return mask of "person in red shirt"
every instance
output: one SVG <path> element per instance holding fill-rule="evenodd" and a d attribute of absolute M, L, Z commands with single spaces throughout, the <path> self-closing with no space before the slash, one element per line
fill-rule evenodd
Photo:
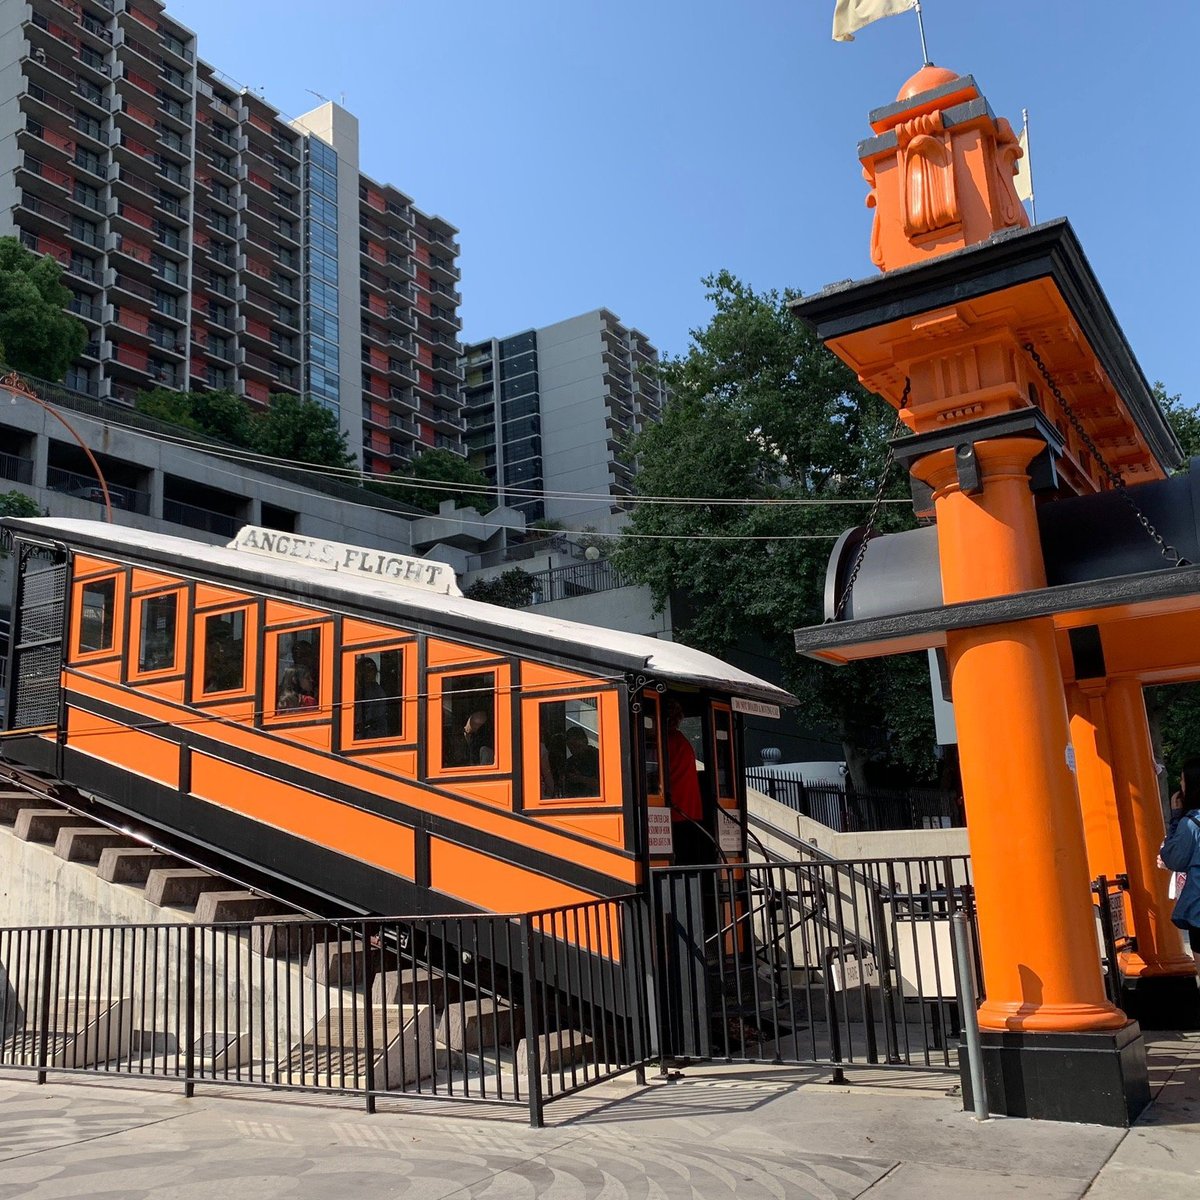
<path fill-rule="evenodd" d="M 673 839 L 675 846 L 675 860 L 677 864 L 692 864 L 707 861 L 705 851 L 706 837 L 702 826 L 703 808 L 695 753 L 691 744 L 680 728 L 684 713 L 679 701 L 671 701 L 668 710 L 667 752 L 669 765 L 667 784 L 667 799 L 672 811 Z"/>

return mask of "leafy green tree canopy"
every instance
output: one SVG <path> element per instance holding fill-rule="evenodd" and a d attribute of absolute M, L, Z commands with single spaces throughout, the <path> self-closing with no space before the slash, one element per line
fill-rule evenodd
<path fill-rule="evenodd" d="M 348 448 L 346 435 L 333 412 L 316 401 L 282 393 L 271 395 L 269 409 L 256 418 L 253 445 L 261 453 L 282 459 L 343 468 L 355 466 L 355 459 Z"/>
<path fill-rule="evenodd" d="M 1168 422 L 1174 431 L 1182 447 L 1186 461 L 1200 454 L 1200 409 L 1188 405 L 1184 402 L 1181 394 L 1168 395 L 1164 384 L 1160 381 L 1153 384 L 1153 392 Z"/>
<path fill-rule="evenodd" d="M 490 511 L 494 506 L 486 490 L 490 486 L 486 477 L 464 459 L 445 449 L 435 448 L 424 451 L 415 457 L 403 474 L 407 478 L 454 486 L 433 488 L 423 487 L 418 484 L 395 485 L 376 481 L 374 489 L 396 500 L 435 513 L 443 501 L 453 500 L 456 505 L 473 507 L 482 512 Z"/>
<path fill-rule="evenodd" d="M 868 506 L 828 508 L 726 501 L 828 500 L 871 496 L 877 485 L 896 416 L 886 403 L 862 389 L 853 374 L 792 317 L 786 305 L 794 294 L 757 293 L 726 271 L 705 280 L 715 312 L 708 326 L 692 331 L 689 351 L 661 368 L 671 393 L 660 423 L 650 426 L 635 440 L 638 492 L 645 496 L 707 499 L 709 504 L 637 504 L 630 531 L 654 538 L 622 538 L 614 557 L 623 574 L 649 586 L 660 607 L 675 593 L 683 593 L 689 617 L 680 639 L 714 653 L 725 654 L 747 635 L 761 639 L 779 661 L 785 682 L 803 700 L 798 723 L 807 729 L 832 727 L 840 732 L 852 765 L 866 747 L 919 778 L 931 775 L 934 740 L 925 657 L 884 660 L 835 669 L 797 657 L 791 638 L 795 628 L 821 621 L 825 571 L 835 536 L 867 515 Z M 895 529 L 913 524 L 910 505 L 886 505 L 877 529 Z M 906 497 L 906 479 L 896 470 L 889 495 Z M 885 747 L 878 743 L 879 729 L 890 732 Z"/>
<path fill-rule="evenodd" d="M 478 580 L 469 587 L 464 594 L 471 599 L 512 608 L 521 608 L 529 606 L 533 597 L 535 581 L 532 575 L 517 566 L 491 578 Z"/>
<path fill-rule="evenodd" d="M 86 327 L 66 310 L 72 299 L 70 291 L 61 283 L 62 270 L 50 255 L 38 255 L 27 249 L 14 237 L 0 237 L 0 355 L 7 365 L 23 373 L 55 382 L 60 381 L 87 345 Z"/>

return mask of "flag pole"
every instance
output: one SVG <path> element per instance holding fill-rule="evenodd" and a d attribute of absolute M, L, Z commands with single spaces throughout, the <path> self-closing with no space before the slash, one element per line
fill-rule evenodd
<path fill-rule="evenodd" d="M 928 66 L 932 64 L 927 51 L 925 30 L 923 20 L 923 14 L 921 4 L 921 0 L 914 0 L 914 9 L 916 14 L 919 30 L 922 49 L 923 65 Z"/>
<path fill-rule="evenodd" d="M 1033 182 L 1029 131 L 1028 110 L 1024 107 L 1022 110 L 1023 128 L 1025 136 L 1025 153 L 1027 161 L 1030 194 L 1031 214 L 1033 224 L 1037 225 L 1036 206 L 1036 201 Z"/>

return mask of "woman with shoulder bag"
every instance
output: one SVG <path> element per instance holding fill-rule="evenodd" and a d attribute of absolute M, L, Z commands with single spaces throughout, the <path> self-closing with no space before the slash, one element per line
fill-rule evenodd
<path fill-rule="evenodd" d="M 1187 932 L 1193 957 L 1200 969 L 1200 757 L 1187 759 L 1181 771 L 1180 790 L 1171 797 L 1171 822 L 1160 852 L 1161 861 L 1167 869 L 1187 875 L 1172 913 L 1173 924 Z"/>

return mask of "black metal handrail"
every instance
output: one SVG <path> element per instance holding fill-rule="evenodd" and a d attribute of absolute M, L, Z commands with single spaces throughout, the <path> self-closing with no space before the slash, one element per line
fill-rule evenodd
<path fill-rule="evenodd" d="M 528 1106 L 531 1123 L 540 1125 L 545 1104 L 617 1074 L 643 1068 L 647 1038 L 641 972 L 624 967 L 644 960 L 642 904 L 625 896 L 525 914 L 313 920 L 278 917 L 231 923 L 19 927 L 0 929 L 0 1067 L 33 1071 L 43 1083 L 49 1071 L 176 1079 L 190 1096 L 198 1084 L 357 1093 L 371 1112 L 380 1096 L 402 1095 Z"/>
<path fill-rule="evenodd" d="M 851 786 L 826 783 L 809 784 L 798 774 L 751 768 L 746 771 L 746 783 L 777 801 L 837 832 L 860 832 L 905 829 L 960 827 L 965 826 L 965 815 L 961 797 L 955 793 L 919 788 L 891 789 L 858 789 Z"/>

